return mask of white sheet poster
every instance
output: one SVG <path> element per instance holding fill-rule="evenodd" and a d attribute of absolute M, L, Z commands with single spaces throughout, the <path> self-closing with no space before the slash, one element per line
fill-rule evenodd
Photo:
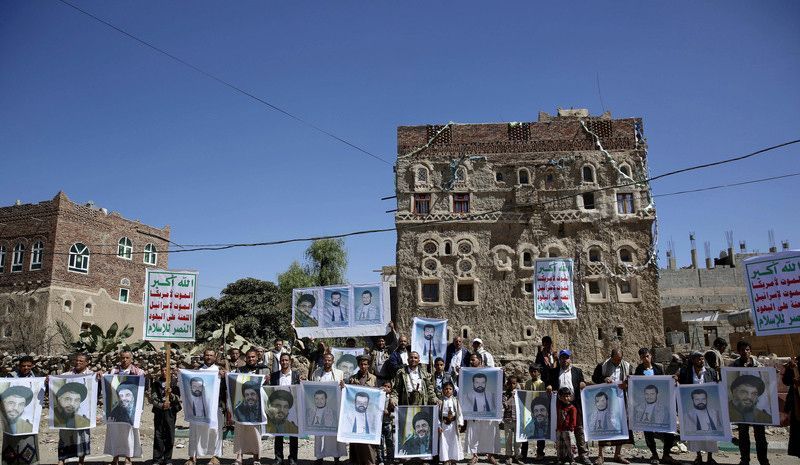
<path fill-rule="evenodd" d="M 676 390 L 676 384 L 674 378 L 668 375 L 648 376 L 631 375 L 627 378 L 628 384 L 628 414 L 630 430 L 637 432 L 652 432 L 673 433 L 677 431 Z"/>
<path fill-rule="evenodd" d="M 778 383 L 776 370 L 771 367 L 722 367 L 722 384 L 727 391 L 729 416 L 731 423 L 762 425 L 780 425 L 780 411 L 778 407 Z"/>
<path fill-rule="evenodd" d="M 446 355 L 447 339 L 447 319 L 438 319 L 414 317 L 412 325 L 411 342 L 411 350 L 419 353 L 421 363 L 426 364 L 432 364 L 435 359 L 440 357 L 444 359 Z"/>
<path fill-rule="evenodd" d="M 744 260 L 744 278 L 750 300 L 755 331 L 757 335 L 787 334 L 800 332 L 800 250 L 793 250 L 773 254 L 757 256 Z"/>
<path fill-rule="evenodd" d="M 301 381 L 302 395 L 302 415 L 300 415 L 300 430 L 302 435 L 331 436 L 336 436 L 338 430 L 340 399 L 341 392 L 337 383 L 325 382 L 315 382 Z"/>
<path fill-rule="evenodd" d="M 459 387 L 458 396 L 464 420 L 502 420 L 503 416 L 502 396 L 503 384 L 503 372 L 501 368 L 479 367 L 481 368 L 463 367 L 459 377 Z"/>
<path fill-rule="evenodd" d="M 356 336 L 369 336 L 384 335 L 389 332 L 388 324 L 390 320 L 389 283 L 375 283 L 373 284 L 339 285 L 309 288 L 293 289 L 292 310 L 292 324 L 299 337 L 324 338 Z"/>
<path fill-rule="evenodd" d="M 146 269 L 144 308 L 144 340 L 151 341 L 178 342 L 190 342 L 195 340 L 196 294 L 197 279 L 198 273 L 191 271 L 174 271 Z"/>
<path fill-rule="evenodd" d="M 728 413 L 728 404 L 726 390 L 722 383 L 703 383 L 678 386 L 678 406 L 681 440 L 716 441 L 730 440 L 732 436 L 731 429 L 731 424 Z"/>
<path fill-rule="evenodd" d="M 516 442 L 526 442 L 532 440 L 543 440 L 556 441 L 556 401 L 557 397 L 555 393 L 550 394 L 544 391 L 533 391 L 515 390 L 516 422 Z"/>
<path fill-rule="evenodd" d="M 144 376 L 117 374 L 107 374 L 102 377 L 103 385 L 104 415 L 106 423 L 123 423 L 131 425 L 135 428 L 139 428 L 143 408 L 144 396 Z"/>
<path fill-rule="evenodd" d="M 219 391 L 221 386 L 218 370 L 180 370 L 180 384 L 185 422 L 199 424 L 205 424 L 214 430 L 217 426 L 218 418 L 217 412 L 218 408 Z"/>
<path fill-rule="evenodd" d="M 73 375 L 49 375 L 49 428 L 71 430 L 92 428 L 96 426 L 96 412 L 98 392 L 98 385 L 95 373 L 85 375 L 81 374 Z"/>
<path fill-rule="evenodd" d="M 535 259 L 533 283 L 534 315 L 536 319 L 551 320 L 577 319 L 577 316 L 573 285 L 574 268 L 572 259 L 553 258 Z"/>
<path fill-rule="evenodd" d="M 3 432 L 9 435 L 15 435 L 38 434 L 45 391 L 45 378 L 39 377 L 37 378 L 5 378 L 0 381 L 0 406 L 2 410 Z"/>
<path fill-rule="evenodd" d="M 381 440 L 382 419 L 387 395 L 383 389 L 363 387 L 356 385 L 346 385 L 342 391 L 337 441 L 341 442 L 379 445 Z"/>
<path fill-rule="evenodd" d="M 394 456 L 398 458 L 410 458 L 431 459 L 433 455 L 438 455 L 439 424 L 438 406 L 397 406 L 394 417 L 395 427 Z"/>

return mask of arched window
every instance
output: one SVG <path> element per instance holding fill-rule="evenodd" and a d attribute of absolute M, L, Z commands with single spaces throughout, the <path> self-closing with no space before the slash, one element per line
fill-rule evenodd
<path fill-rule="evenodd" d="M 91 316 L 93 312 L 93 307 L 92 303 L 86 303 L 84 309 L 84 315 L 89 316 Z"/>
<path fill-rule="evenodd" d="M 118 251 L 117 256 L 124 259 L 131 260 L 132 258 L 132 251 L 133 249 L 131 239 L 124 237 L 119 240 L 118 245 Z"/>
<path fill-rule="evenodd" d="M 0 273 L 3 273 L 5 270 L 5 265 L 6 251 L 5 246 L 0 245 Z"/>
<path fill-rule="evenodd" d="M 525 168 L 520 168 L 518 171 L 518 184 L 522 185 L 526 185 L 530 184 L 530 175 L 529 171 Z"/>
<path fill-rule="evenodd" d="M 545 189 L 549 190 L 554 188 L 555 176 L 553 171 L 549 169 L 545 175 Z"/>
<path fill-rule="evenodd" d="M 495 173 L 496 182 L 503 182 L 504 180 L 504 178 L 502 172 L 499 171 Z"/>
<path fill-rule="evenodd" d="M 87 246 L 81 243 L 77 243 L 72 245 L 69 252 L 69 260 L 68 271 L 71 271 L 81 273 L 88 273 L 90 256 L 90 252 Z"/>
<path fill-rule="evenodd" d="M 561 256 L 561 253 L 558 247 L 552 247 L 548 248 L 548 257 L 551 258 L 556 258 Z"/>
<path fill-rule="evenodd" d="M 623 247 L 619 249 L 619 258 L 620 262 L 627 263 L 633 263 L 634 258 L 633 250 L 629 247 Z"/>
<path fill-rule="evenodd" d="M 37 241 L 32 248 L 30 268 L 32 270 L 40 270 L 42 267 L 43 255 L 43 251 L 44 247 L 42 241 Z"/>
<path fill-rule="evenodd" d="M 429 172 L 427 168 L 423 167 L 417 167 L 415 171 L 415 184 L 428 184 L 429 180 Z"/>
<path fill-rule="evenodd" d="M 143 262 L 146 264 L 155 266 L 157 263 L 157 254 L 156 247 L 152 244 L 148 244 L 144 246 Z"/>
<path fill-rule="evenodd" d="M 592 183 L 596 182 L 595 181 L 594 170 L 592 166 L 588 165 L 587 165 L 582 168 L 582 178 L 583 182 Z"/>
<path fill-rule="evenodd" d="M 455 174 L 455 182 L 458 183 L 462 183 L 466 181 L 466 170 L 462 167 L 460 167 L 456 169 Z"/>
<path fill-rule="evenodd" d="M 13 250 L 11 272 L 21 272 L 23 269 L 23 262 L 25 247 L 24 245 L 20 243 L 15 246 Z"/>
<path fill-rule="evenodd" d="M 4 326 L 3 331 L 3 336 L 6 338 L 11 338 L 13 334 L 13 332 L 12 328 L 10 324 L 8 324 Z"/>
<path fill-rule="evenodd" d="M 448 240 L 444 242 L 444 255 L 452 255 L 452 242 Z"/>
<path fill-rule="evenodd" d="M 71 313 L 72 311 L 72 301 L 70 300 L 65 300 L 63 306 L 63 311 L 67 313 Z"/>
<path fill-rule="evenodd" d="M 629 166 L 624 164 L 619 167 L 619 171 L 628 177 L 631 177 L 631 171 Z"/>
<path fill-rule="evenodd" d="M 522 255 L 522 266 L 526 268 L 532 268 L 533 266 L 533 254 L 529 251 L 524 251 Z"/>
<path fill-rule="evenodd" d="M 589 262 L 601 262 L 602 260 L 602 253 L 600 247 L 596 246 L 593 246 L 589 248 L 588 254 Z"/>

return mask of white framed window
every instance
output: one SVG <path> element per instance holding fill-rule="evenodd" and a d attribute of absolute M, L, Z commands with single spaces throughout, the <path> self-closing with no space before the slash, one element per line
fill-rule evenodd
<path fill-rule="evenodd" d="M 30 270 L 42 270 L 43 254 L 44 246 L 42 241 L 38 241 L 32 246 L 31 253 L 31 257 Z"/>
<path fill-rule="evenodd" d="M 608 288 L 607 281 L 601 277 L 587 277 L 585 281 L 585 289 L 587 300 L 587 302 L 606 302 L 608 299 Z"/>
<path fill-rule="evenodd" d="M 633 264 L 634 262 L 634 250 L 627 246 L 622 246 L 618 251 L 618 255 L 620 263 Z"/>
<path fill-rule="evenodd" d="M 530 183 L 530 173 L 528 169 L 526 168 L 520 168 L 517 173 L 518 180 L 518 184 L 521 185 L 529 185 Z"/>
<path fill-rule="evenodd" d="M 119 301 L 122 302 L 126 302 L 126 304 L 129 300 L 129 290 L 124 288 L 120 288 L 119 297 Z"/>
<path fill-rule="evenodd" d="M 588 256 L 589 262 L 597 263 L 602 261 L 602 252 L 600 247 L 598 246 L 593 246 L 589 248 L 588 252 Z"/>
<path fill-rule="evenodd" d="M 534 261 L 533 252 L 529 250 L 524 250 L 521 255 L 520 263 L 520 267 L 524 269 L 533 269 L 534 265 Z"/>
<path fill-rule="evenodd" d="M 85 305 L 83 314 L 86 316 L 91 316 L 93 313 L 93 304 L 91 303 L 86 303 Z"/>
<path fill-rule="evenodd" d="M 132 242 L 128 237 L 124 237 L 119 240 L 118 245 L 118 249 L 117 256 L 124 259 L 131 260 L 132 258 L 132 250 L 133 252 Z"/>
<path fill-rule="evenodd" d="M 65 300 L 63 306 L 63 311 L 66 313 L 71 313 L 72 311 L 72 301 L 70 300 Z"/>
<path fill-rule="evenodd" d="M 635 213 L 634 208 L 634 198 L 633 193 L 616 193 L 617 205 L 617 213 L 620 215 L 627 215 Z"/>
<path fill-rule="evenodd" d="M 620 164 L 619 171 L 625 176 L 629 178 L 631 177 L 631 171 L 630 167 L 626 164 L 622 164 L 621 166 Z"/>
<path fill-rule="evenodd" d="M 415 169 L 415 180 L 416 184 L 423 185 L 427 185 L 429 182 L 429 170 L 425 167 L 420 166 Z"/>
<path fill-rule="evenodd" d="M 532 295 L 533 293 L 533 285 L 532 278 L 525 278 L 521 279 L 521 289 L 523 294 L 527 296 L 528 295 Z"/>
<path fill-rule="evenodd" d="M 24 245 L 20 243 L 15 246 L 13 250 L 12 261 L 11 272 L 21 272 L 23 269 L 23 263 L 25 247 Z"/>
<path fill-rule="evenodd" d="M 587 193 L 581 194 L 580 198 L 581 200 L 581 208 L 588 210 L 592 210 L 596 209 L 595 199 L 595 195 L 592 191 Z"/>
<path fill-rule="evenodd" d="M 593 166 L 589 165 L 584 165 L 582 168 L 582 181 L 585 183 L 595 183 L 595 172 Z"/>
<path fill-rule="evenodd" d="M 474 280 L 459 280 L 455 283 L 454 296 L 454 303 L 462 305 L 477 305 L 477 282 Z"/>
<path fill-rule="evenodd" d="M 618 301 L 622 302 L 638 302 L 640 299 L 639 285 L 638 281 L 634 276 L 626 279 L 622 279 L 617 282 Z"/>
<path fill-rule="evenodd" d="M 69 253 L 69 258 L 68 271 L 83 273 L 88 273 L 89 268 L 90 252 L 88 247 L 81 243 L 76 243 L 71 246 Z"/>
<path fill-rule="evenodd" d="M 418 279 L 418 293 L 419 299 L 418 304 L 425 306 L 437 305 L 441 305 L 442 301 L 441 299 L 442 295 L 441 290 L 441 281 L 438 279 Z"/>
<path fill-rule="evenodd" d="M 5 246 L 0 245 L 0 273 L 3 273 L 5 270 L 5 265 L 6 251 Z"/>
<path fill-rule="evenodd" d="M 148 244 L 144 246 L 143 263 L 147 265 L 153 265 L 153 266 L 157 265 L 157 254 L 156 247 L 152 244 Z"/>

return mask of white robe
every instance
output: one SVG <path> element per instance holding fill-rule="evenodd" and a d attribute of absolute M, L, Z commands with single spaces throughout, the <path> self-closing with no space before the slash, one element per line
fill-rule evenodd
<path fill-rule="evenodd" d="M 222 457 L 223 439 L 223 434 L 225 422 L 225 418 L 221 409 L 217 407 L 217 415 L 218 419 L 216 428 L 210 428 L 208 424 L 198 423 L 190 423 L 189 430 L 189 434 L 188 453 L 189 457 L 197 457 L 204 458 L 213 456 L 218 457 Z M 200 367 L 199 370 L 219 371 L 219 369 L 215 364 L 210 367 Z"/>
<path fill-rule="evenodd" d="M 468 420 L 467 427 L 465 445 L 465 452 L 471 454 L 485 453 L 500 454 L 500 448 L 499 421 L 493 420 Z"/>
<path fill-rule="evenodd" d="M 439 458 L 441 462 L 452 461 L 459 461 L 464 459 L 463 448 L 461 447 L 458 428 L 465 423 L 464 422 L 460 407 L 458 407 L 458 400 L 454 395 L 448 399 L 443 399 L 442 410 L 442 417 L 446 416 L 449 411 L 453 411 L 457 412 L 455 421 L 448 424 L 441 422 L 442 432 L 440 435 L 439 448 Z"/>
<path fill-rule="evenodd" d="M 132 425 L 124 423 L 108 423 L 107 428 L 104 450 L 104 454 L 110 455 L 113 457 L 142 457 L 142 449 L 140 441 L 139 428 L 132 428 Z"/>
<path fill-rule="evenodd" d="M 314 436 L 314 454 L 316 459 L 321 459 L 327 457 L 341 457 L 347 455 L 347 444 L 336 441 L 336 436 Z M 343 376 L 340 370 L 334 369 L 330 372 L 325 372 L 318 369 L 312 376 L 313 381 L 318 382 L 336 382 L 342 380 Z"/>

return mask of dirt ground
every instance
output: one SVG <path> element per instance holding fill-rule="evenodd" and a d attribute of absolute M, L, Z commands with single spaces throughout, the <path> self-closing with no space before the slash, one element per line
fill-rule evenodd
<path fill-rule="evenodd" d="M 769 456 L 771 465 L 797 465 L 798 459 L 786 455 L 788 436 L 788 428 L 768 428 Z M 58 431 L 49 431 L 45 417 L 40 430 L 40 462 L 44 464 L 57 464 Z M 140 430 L 143 452 L 143 456 L 133 461 L 150 463 L 152 458 L 153 416 L 149 409 L 145 409 Z M 87 463 L 110 463 L 112 457 L 102 454 L 105 437 L 105 426 L 99 418 L 97 427 L 92 430 L 92 455 L 87 459 Z M 183 413 L 178 414 L 178 435 L 172 463 L 176 465 L 182 465 L 188 457 L 187 441 L 188 435 L 188 425 L 183 420 Z M 648 463 L 649 452 L 640 433 L 636 433 L 636 445 L 623 447 L 623 456 L 635 463 Z M 714 455 L 715 460 L 721 464 L 739 464 L 739 451 L 732 443 L 722 443 L 718 454 Z M 301 464 L 313 464 L 313 439 L 300 439 L 299 459 Z M 262 442 L 262 465 L 272 464 L 274 458 L 272 438 L 265 438 Z M 233 463 L 233 450 L 232 439 L 224 442 L 222 462 L 226 464 Z M 675 458 L 690 464 L 695 454 L 686 452 L 674 455 Z M 552 462 L 556 452 L 549 442 L 546 449 L 547 458 L 545 463 Z M 597 447 L 590 447 L 590 458 L 596 457 Z M 751 463 L 756 463 L 754 442 Z M 606 462 L 610 463 L 611 451 L 607 449 Z M 488 463 L 483 456 L 479 463 Z M 248 465 L 252 462 L 247 458 L 244 465 Z M 332 464 L 332 459 L 328 458 L 325 463 Z M 288 443 L 285 447 L 285 453 L 288 453 Z M 534 446 L 529 453 L 536 451 Z M 204 465 L 205 461 L 201 459 L 200 464 Z"/>

